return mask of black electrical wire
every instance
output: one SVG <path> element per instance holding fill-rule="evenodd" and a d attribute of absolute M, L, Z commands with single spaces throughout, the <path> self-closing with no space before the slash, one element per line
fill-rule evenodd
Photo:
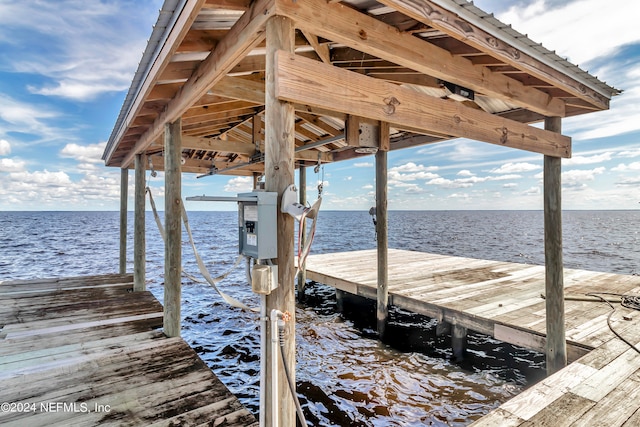
<path fill-rule="evenodd" d="M 621 294 L 601 292 L 602 293 L 587 293 L 586 296 L 592 296 L 598 298 L 603 302 L 607 304 L 612 309 L 607 317 L 607 325 L 614 335 L 620 339 L 628 345 L 633 349 L 640 354 L 640 350 L 632 343 L 620 335 L 613 327 L 611 323 L 611 318 L 616 309 L 616 307 L 607 300 L 600 295 L 610 295 L 617 296 L 621 297 L 621 305 L 624 307 L 633 309 L 640 310 L 640 297 L 625 295 Z"/>
<path fill-rule="evenodd" d="M 303 413 L 297 394 L 295 385 L 292 380 L 292 377 L 285 359 L 284 350 L 284 326 L 278 325 L 279 335 L 280 348 L 280 352 L 281 360 L 283 364 L 288 385 L 294 400 L 295 405 L 297 414 L 302 426 L 307 426 L 306 420 Z"/>

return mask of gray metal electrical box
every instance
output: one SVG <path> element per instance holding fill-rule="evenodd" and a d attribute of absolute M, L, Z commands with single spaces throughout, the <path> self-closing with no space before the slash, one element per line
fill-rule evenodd
<path fill-rule="evenodd" d="M 239 252 L 244 255 L 257 259 L 264 259 L 277 258 L 277 192 L 272 192 L 257 191 L 255 192 L 238 194 L 239 232 Z"/>

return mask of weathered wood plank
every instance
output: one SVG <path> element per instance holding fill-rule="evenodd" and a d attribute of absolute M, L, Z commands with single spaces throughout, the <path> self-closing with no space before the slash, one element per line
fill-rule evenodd
<path fill-rule="evenodd" d="M 6 315 L 13 314 L 15 322 L 28 314 L 30 322 L 3 325 L 0 341 L 0 401 L 30 403 L 63 402 L 77 407 L 70 410 L 0 413 L 0 422 L 3 426 L 98 425 L 149 425 L 160 420 L 161 425 L 177 424 L 196 425 L 213 420 L 220 424 L 231 426 L 257 425 L 255 419 L 213 374 L 190 347 L 180 338 L 168 339 L 158 328 L 162 323 L 162 307 L 149 292 L 129 293 L 117 282 L 111 290 L 99 284 L 101 279 L 97 278 L 57 279 L 11 285 L 27 288 L 31 285 L 43 284 L 42 292 L 32 292 L 22 299 L 14 292 L 0 302 L 0 306 Z M 89 287 L 50 292 L 57 282 L 75 283 L 90 282 Z M 7 309 L 6 303 L 18 306 L 18 312 Z M 56 311 L 66 316 L 56 319 Z M 92 410 L 101 404 L 103 410 Z M 0 294 L 5 290 L 0 285 Z"/>

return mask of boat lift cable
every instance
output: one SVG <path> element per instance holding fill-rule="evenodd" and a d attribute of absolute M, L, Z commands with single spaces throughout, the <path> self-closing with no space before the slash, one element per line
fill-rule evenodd
<path fill-rule="evenodd" d="M 602 296 L 603 295 L 617 296 L 622 298 L 620 302 L 623 307 L 636 310 L 640 310 L 640 297 L 615 293 L 597 292 L 592 293 L 588 293 L 585 295 L 597 298 L 608 305 L 611 309 L 609 314 L 607 317 L 607 325 L 614 335 L 624 342 L 637 352 L 640 353 L 640 349 L 634 344 L 625 338 L 612 327 L 611 318 L 614 313 L 616 308 L 609 300 Z"/>
<path fill-rule="evenodd" d="M 197 250 L 190 227 L 186 210 L 184 206 L 184 202 L 182 202 L 182 217 L 199 269 L 206 282 L 213 287 L 223 300 L 231 306 L 254 312 L 260 311 L 250 307 L 238 300 L 220 290 L 216 284 L 226 278 L 240 263 L 244 257 L 242 254 L 238 256 L 231 268 L 220 276 L 213 278 L 208 271 Z M 150 188 L 146 186 L 146 191 L 149 195 L 150 203 L 153 211 L 154 217 L 160 233 L 165 242 L 165 237 L 164 228 L 158 214 L 154 199 Z M 182 268 L 182 272 L 191 279 L 199 283 L 205 283 L 194 278 L 187 273 Z"/>

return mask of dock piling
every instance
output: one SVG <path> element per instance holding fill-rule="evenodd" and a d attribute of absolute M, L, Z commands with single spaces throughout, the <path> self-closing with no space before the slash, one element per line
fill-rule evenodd
<path fill-rule="evenodd" d="M 380 126 L 380 134 L 379 149 L 376 153 L 375 158 L 376 162 L 376 211 L 377 221 L 376 225 L 377 241 L 377 331 L 381 340 L 384 340 L 385 336 L 388 319 L 388 237 L 387 204 L 387 157 L 386 144 L 381 143 L 386 139 L 383 135 L 383 128 L 388 131 L 388 127 L 384 126 Z"/>
<path fill-rule="evenodd" d="M 565 367 L 567 363 L 567 355 L 565 334 L 564 305 L 564 296 L 562 230 L 561 181 L 561 158 L 544 155 L 544 227 L 545 249 L 545 277 L 546 325 L 547 331 L 546 352 L 547 374 L 550 375 Z M 545 130 L 561 133 L 561 119 L 557 117 L 546 117 Z"/>
<path fill-rule="evenodd" d="M 126 274 L 127 236 L 127 214 L 128 192 L 128 168 L 121 168 L 121 189 L 120 212 L 120 240 L 119 263 L 119 274 Z"/>
<path fill-rule="evenodd" d="M 135 203 L 134 207 L 135 211 L 134 218 L 134 291 L 146 291 L 146 279 L 145 275 L 146 267 L 145 214 L 146 192 L 145 173 L 147 156 L 143 154 L 136 154 L 135 159 Z"/>
<path fill-rule="evenodd" d="M 181 118 L 172 123 L 165 125 L 164 156 L 165 168 L 165 220 L 166 240 L 165 244 L 164 293 L 164 332 L 169 337 L 179 337 L 181 333 L 181 273 L 182 269 L 181 254 L 182 221 L 181 172 L 181 155 L 182 151 L 181 132 Z"/>

